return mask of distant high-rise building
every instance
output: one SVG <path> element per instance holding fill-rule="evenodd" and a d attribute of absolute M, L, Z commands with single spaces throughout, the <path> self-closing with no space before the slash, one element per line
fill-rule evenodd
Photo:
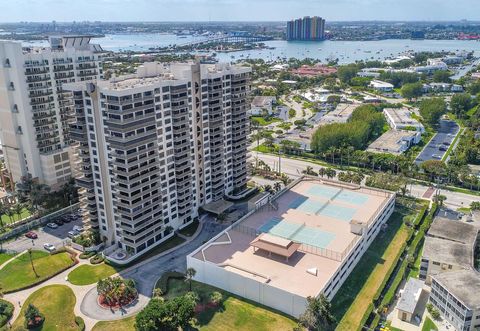
<path fill-rule="evenodd" d="M 325 37 L 325 20 L 320 17 L 316 16 L 311 17 L 307 16 L 306 17 L 297 19 L 287 22 L 287 27 L 286 40 L 311 40 L 313 41 L 318 40 L 323 40 Z"/>
<path fill-rule="evenodd" d="M 74 82 L 94 80 L 100 78 L 102 74 L 99 64 L 99 57 L 102 50 L 99 45 L 90 44 L 91 36 L 50 37 L 50 47 L 35 47 L 23 48 L 20 42 L 0 41 L 0 136 L 6 167 L 13 184 L 29 174 L 35 179 L 54 188 L 67 181 L 72 175 L 73 156 L 71 150 L 71 141 L 69 133 L 69 117 L 73 109 L 72 100 L 67 97 L 69 93 L 63 90 L 63 84 Z"/>
<path fill-rule="evenodd" d="M 77 184 L 83 188 L 81 202 L 86 212 L 86 222 L 92 229 L 97 229 L 109 248 L 129 253 L 120 263 L 130 260 L 152 248 L 172 236 L 173 231 L 191 224 L 198 215 L 198 208 L 208 203 L 220 200 L 227 194 L 238 193 L 245 189 L 247 181 L 246 152 L 247 115 L 250 68 L 222 64 L 176 63 L 170 65 L 152 62 L 139 67 L 137 74 L 113 78 L 109 81 L 102 81 L 70 84 L 67 88 L 73 92 L 76 122 L 71 125 L 71 135 L 78 143 L 79 170 L 82 174 L 77 180 Z"/>

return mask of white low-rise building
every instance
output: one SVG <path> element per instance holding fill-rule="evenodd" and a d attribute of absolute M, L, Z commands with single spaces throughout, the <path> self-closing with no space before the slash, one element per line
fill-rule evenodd
<path fill-rule="evenodd" d="M 412 117 L 412 112 L 407 108 L 385 108 L 383 112 L 388 124 L 392 129 L 397 130 L 415 130 L 421 133 L 425 132 L 424 126 L 417 120 Z"/>
<path fill-rule="evenodd" d="M 373 88 L 378 91 L 383 92 L 392 92 L 394 88 L 394 85 L 387 82 L 382 81 L 378 80 L 372 80 L 369 86 Z"/>
<path fill-rule="evenodd" d="M 352 117 L 353 111 L 361 105 L 357 104 L 348 104 L 340 103 L 334 110 L 328 113 L 321 118 L 318 125 L 322 125 L 334 123 L 345 123 Z"/>
<path fill-rule="evenodd" d="M 255 96 L 251 103 L 251 107 L 249 111 L 250 115 L 257 116 L 262 115 L 266 113 L 269 115 L 273 114 L 273 107 L 276 102 L 276 97 L 274 96 Z"/>
<path fill-rule="evenodd" d="M 417 131 L 397 130 L 392 129 L 386 132 L 378 138 L 368 146 L 367 151 L 377 153 L 387 153 L 397 155 L 399 155 L 408 150 L 410 147 L 419 143 L 421 139 L 421 133 Z"/>

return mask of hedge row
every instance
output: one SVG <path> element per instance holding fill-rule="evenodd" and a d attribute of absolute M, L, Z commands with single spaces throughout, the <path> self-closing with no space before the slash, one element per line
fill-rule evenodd
<path fill-rule="evenodd" d="M 408 256 L 416 257 L 418 253 L 419 247 L 419 243 L 424 239 L 426 232 L 430 226 L 437 209 L 437 205 L 433 204 L 431 209 L 421 224 L 420 228 L 409 247 L 406 255 L 391 285 L 385 295 L 381 303 L 381 307 L 383 307 L 391 304 L 402 280 L 405 276 L 408 268 Z"/>
<path fill-rule="evenodd" d="M 408 243 L 412 240 L 408 249 L 408 253 L 416 252 L 419 242 L 423 239 L 426 232 L 430 226 L 437 209 L 437 205 L 433 203 L 431 210 L 426 217 L 425 214 L 427 210 L 427 206 L 422 207 L 415 219 L 413 225 L 416 229 L 420 224 L 420 233 L 413 237 L 415 231 L 411 230 L 407 239 L 398 254 L 395 260 L 398 261 L 405 252 Z M 397 273 L 390 286 L 383 298 L 379 307 L 382 307 L 391 303 L 400 284 L 407 270 L 408 264 L 408 258 L 403 259 Z M 378 303 L 378 301 L 393 273 L 398 266 L 398 262 L 391 266 L 383 280 L 381 285 L 374 296 L 373 301 Z M 373 306 L 368 308 L 363 317 L 361 325 L 363 327 L 373 311 L 374 306 L 371 304 Z M 370 329 L 375 329 L 380 320 L 380 315 L 375 312 L 375 316 L 370 325 Z"/>

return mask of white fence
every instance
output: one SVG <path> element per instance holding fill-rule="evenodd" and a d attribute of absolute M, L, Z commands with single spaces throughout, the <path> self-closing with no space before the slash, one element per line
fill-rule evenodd
<path fill-rule="evenodd" d="M 191 256 L 187 256 L 187 266 L 196 269 L 195 280 L 220 288 L 232 293 L 280 311 L 292 316 L 297 317 L 304 312 L 307 304 L 305 298 L 272 286 L 265 282 L 265 278 L 252 274 L 252 278 L 243 276 L 234 272 L 231 272 L 210 262 L 205 261 L 201 261 Z"/>

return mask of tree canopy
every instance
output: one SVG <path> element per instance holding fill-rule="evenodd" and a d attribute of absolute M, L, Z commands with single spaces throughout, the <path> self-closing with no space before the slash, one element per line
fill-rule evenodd
<path fill-rule="evenodd" d="M 384 117 L 381 113 L 376 111 L 374 107 L 369 105 L 359 107 L 354 111 L 350 120 L 346 123 L 335 123 L 329 124 L 319 127 L 312 137 L 311 147 L 315 152 L 320 153 L 327 152 L 331 147 L 351 146 L 355 149 L 363 149 L 369 141 L 374 137 L 378 136 L 382 132 L 385 121 Z"/>
<path fill-rule="evenodd" d="M 419 82 L 415 82 L 417 83 L 408 83 L 403 85 L 401 89 L 401 95 L 405 98 L 409 99 L 409 100 L 420 97 L 422 95 L 423 91 L 423 85 Z"/>
<path fill-rule="evenodd" d="M 421 115 L 425 121 L 431 125 L 437 125 L 442 115 L 446 113 L 446 105 L 445 101 L 441 98 L 429 98 L 431 99 L 426 99 L 421 102 L 419 110 Z"/>

